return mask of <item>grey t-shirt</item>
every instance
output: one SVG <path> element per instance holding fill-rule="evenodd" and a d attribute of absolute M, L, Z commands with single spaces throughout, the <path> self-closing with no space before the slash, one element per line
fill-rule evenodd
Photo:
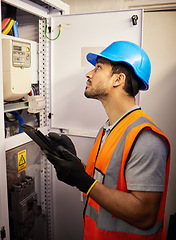
<path fill-rule="evenodd" d="M 133 191 L 148 191 L 163 192 L 165 185 L 165 169 L 167 160 L 168 152 L 168 148 L 167 144 L 164 139 L 155 133 L 150 130 L 145 130 L 139 136 L 126 166 L 125 176 L 127 184 L 127 189 Z M 111 131 L 114 125 L 118 123 L 122 119 L 120 118 L 116 123 L 110 126 L 108 121 L 104 124 L 105 134 L 102 140 L 101 145 L 102 146 L 107 137 Z M 140 108 L 136 105 L 130 109 L 127 113 L 122 116 L 123 117 L 131 111 Z"/>
<path fill-rule="evenodd" d="M 168 147 L 166 141 L 158 135 L 153 132 L 149 130 L 146 130 L 141 133 L 135 145 L 129 160 L 126 167 L 125 176 L 127 184 L 127 189 L 135 191 L 148 191 L 163 192 L 165 185 L 165 172 L 168 153 Z"/>

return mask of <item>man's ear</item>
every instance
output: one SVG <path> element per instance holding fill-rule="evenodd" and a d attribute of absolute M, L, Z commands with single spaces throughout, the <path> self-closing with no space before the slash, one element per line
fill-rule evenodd
<path fill-rule="evenodd" d="M 122 83 L 124 86 L 125 82 L 126 76 L 124 73 L 120 73 L 118 74 L 114 74 L 114 77 L 113 86 L 116 87 L 120 86 Z"/>

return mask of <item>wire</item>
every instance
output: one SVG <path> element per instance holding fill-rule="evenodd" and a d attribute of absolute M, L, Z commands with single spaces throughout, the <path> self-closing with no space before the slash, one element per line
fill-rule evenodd
<path fill-rule="evenodd" d="M 19 37 L 18 26 L 17 27 L 17 22 L 15 21 L 12 27 L 13 33 L 14 38 L 15 37 Z"/>
<path fill-rule="evenodd" d="M 6 28 L 10 21 L 10 18 L 5 18 L 2 20 L 2 24 L 1 31 L 2 31 Z"/>
<path fill-rule="evenodd" d="M 35 89 L 32 85 L 32 90 L 35 97 L 36 94 Z"/>
<path fill-rule="evenodd" d="M 7 35 L 10 31 L 11 30 L 14 23 L 14 21 L 15 20 L 11 19 L 7 27 L 6 26 L 6 30 L 5 28 L 2 33 Z"/>
<path fill-rule="evenodd" d="M 50 40 L 55 40 L 60 36 L 61 30 L 61 25 L 59 25 L 59 32 L 56 38 L 52 39 L 50 38 L 46 35 L 47 31 L 47 19 L 45 19 L 45 37 Z"/>
<path fill-rule="evenodd" d="M 22 118 L 20 114 L 15 111 L 11 111 L 13 112 L 9 112 L 12 114 L 16 117 L 19 122 L 19 126 L 20 126 L 24 124 L 23 118 Z M 19 127 L 19 133 L 22 133 L 24 131 Z"/>
<path fill-rule="evenodd" d="M 35 89 L 32 85 L 31 87 L 31 90 L 29 94 L 31 96 L 35 96 L 36 94 Z"/>

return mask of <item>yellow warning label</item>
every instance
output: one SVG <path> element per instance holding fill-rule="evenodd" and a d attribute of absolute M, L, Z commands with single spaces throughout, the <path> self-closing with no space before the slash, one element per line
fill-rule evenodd
<path fill-rule="evenodd" d="M 26 149 L 19 152 L 18 153 L 18 173 L 19 173 L 24 170 L 26 169 L 26 150 Z"/>

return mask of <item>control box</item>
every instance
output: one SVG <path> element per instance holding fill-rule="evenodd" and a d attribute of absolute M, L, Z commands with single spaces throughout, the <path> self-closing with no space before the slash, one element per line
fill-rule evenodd
<path fill-rule="evenodd" d="M 29 113 L 38 113 L 42 111 L 45 107 L 45 98 L 44 100 L 43 96 L 39 95 L 34 95 L 36 96 L 28 96 L 29 107 L 28 110 Z"/>
<path fill-rule="evenodd" d="M 11 39 L 2 39 L 2 43 L 3 65 L 3 86 L 4 100 L 7 101 L 14 101 L 20 99 L 29 93 L 31 88 L 31 78 L 32 74 L 31 69 L 31 44 L 27 42 L 13 40 Z"/>

